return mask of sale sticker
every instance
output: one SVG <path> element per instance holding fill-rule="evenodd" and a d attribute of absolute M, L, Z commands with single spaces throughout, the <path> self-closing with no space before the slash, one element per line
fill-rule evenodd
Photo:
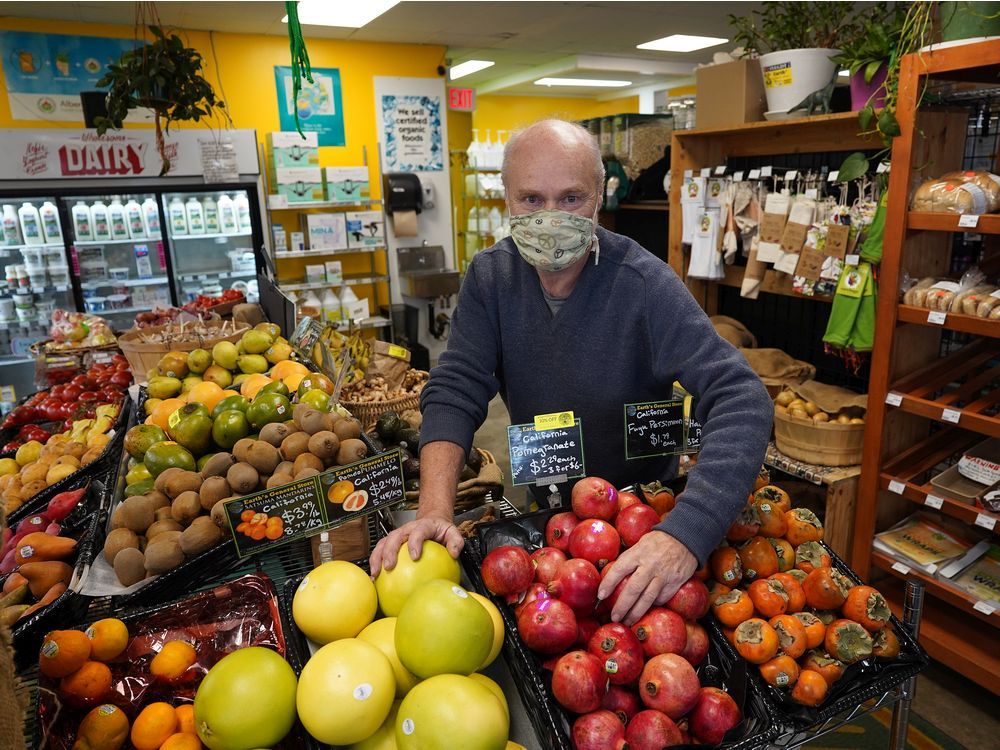
<path fill-rule="evenodd" d="M 534 424 L 535 430 L 540 431 L 561 427 L 568 427 L 574 424 L 575 419 L 573 411 L 566 411 L 534 416 Z"/>

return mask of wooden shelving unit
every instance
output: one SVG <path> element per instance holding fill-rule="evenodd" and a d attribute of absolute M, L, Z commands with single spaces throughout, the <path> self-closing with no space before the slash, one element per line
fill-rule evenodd
<path fill-rule="evenodd" d="M 992 41 L 938 50 L 902 59 L 897 114 L 902 133 L 893 142 L 888 208 L 879 281 L 876 336 L 872 357 L 864 451 L 851 563 L 863 578 L 876 571 L 883 577 L 877 583 L 898 615 L 905 579 L 920 579 L 927 589 L 920 639 L 932 656 L 995 694 L 1000 693 L 1000 613 L 933 575 L 902 564 L 872 547 L 873 536 L 918 507 L 959 532 L 997 537 L 1000 516 L 947 497 L 929 482 L 934 468 L 988 437 L 1000 437 L 1000 321 L 949 313 L 936 313 L 899 303 L 896 291 L 904 268 L 913 277 L 947 275 L 954 233 L 1000 234 L 1000 215 L 984 215 L 973 221 L 954 214 L 909 211 L 910 187 L 923 180 L 962 166 L 968 111 L 918 107 L 927 77 L 956 81 L 996 80 L 1000 72 L 1000 42 Z M 972 335 L 972 342 L 945 357 L 940 357 L 942 332 L 946 330 Z"/>

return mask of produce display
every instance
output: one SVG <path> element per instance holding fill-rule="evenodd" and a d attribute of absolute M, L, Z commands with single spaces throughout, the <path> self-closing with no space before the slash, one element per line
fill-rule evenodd
<path fill-rule="evenodd" d="M 46 352 L 69 352 L 86 348 L 106 346 L 115 343 L 116 338 L 109 325 L 103 318 L 93 315 L 56 309 L 52 314 L 52 323 L 49 334 L 51 340 L 46 343 L 45 348 Z"/>
<path fill-rule="evenodd" d="M 803 399 L 790 390 L 786 389 L 779 393 L 774 402 L 776 411 L 794 418 L 811 421 L 815 423 L 860 424 L 865 424 L 864 415 L 865 411 L 856 407 L 848 407 L 835 412 L 825 412 L 816 403 Z"/>
<path fill-rule="evenodd" d="M 174 346 L 196 344 L 200 345 L 205 339 L 217 339 L 242 333 L 248 331 L 248 325 L 235 323 L 231 320 L 226 320 L 220 325 L 216 322 L 197 320 L 178 320 L 180 313 L 176 315 L 169 314 L 159 316 L 171 318 L 171 322 L 155 331 L 139 332 L 135 340 L 142 343 L 156 343 Z M 138 326 L 142 329 L 158 327 L 155 323 L 151 322 Z M 160 315 L 159 311 L 145 315 Z"/>
<path fill-rule="evenodd" d="M 134 320 L 134 327 L 139 328 L 147 328 L 157 326 L 165 326 L 174 322 L 181 314 L 180 308 L 170 307 L 155 307 L 150 311 L 137 313 Z"/>
<path fill-rule="evenodd" d="M 311 356 L 314 364 L 322 368 L 328 367 L 324 353 L 329 357 L 333 366 L 332 372 L 340 372 L 346 360 L 348 368 L 344 378 L 344 384 L 360 383 L 364 381 L 366 370 L 372 355 L 372 345 L 362 334 L 361 330 L 346 334 L 340 333 L 334 325 L 327 325 L 322 330 L 318 338 L 312 346 Z M 346 400 L 346 396 L 341 398 Z"/>
<path fill-rule="evenodd" d="M 223 305 L 238 303 L 246 300 L 244 293 L 234 289 L 225 289 L 220 296 L 211 296 L 199 295 L 193 300 L 185 304 L 182 308 L 185 312 L 194 313 L 211 313 L 213 308 Z"/>
<path fill-rule="evenodd" d="M 363 379 L 347 386 L 343 389 L 342 400 L 352 402 L 359 402 L 363 403 L 388 401 L 408 396 L 419 395 L 428 380 L 429 374 L 425 371 L 410 369 L 405 373 L 403 383 L 398 387 L 392 389 L 383 377 L 376 377 L 370 380 Z"/>

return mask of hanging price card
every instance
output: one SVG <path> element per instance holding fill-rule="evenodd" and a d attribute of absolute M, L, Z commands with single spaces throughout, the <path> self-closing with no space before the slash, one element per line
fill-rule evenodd
<path fill-rule="evenodd" d="M 653 456 L 677 454 L 683 452 L 685 427 L 683 398 L 667 401 L 626 404 L 624 408 L 625 420 L 625 451 L 627 460 Z"/>
<path fill-rule="evenodd" d="M 760 174 L 761 177 L 771 177 L 773 173 L 773 168 L 770 166 L 761 167 Z"/>
<path fill-rule="evenodd" d="M 738 182 L 743 181 L 744 176 L 744 172 L 743 171 L 739 171 L 735 173 L 734 173 L 733 177 L 734 181 Z"/>
<path fill-rule="evenodd" d="M 726 168 L 723 164 L 722 166 L 717 166 L 715 169 L 715 175 L 724 175 L 726 170 Z"/>
<path fill-rule="evenodd" d="M 569 479 L 585 476 L 582 432 L 580 419 L 575 419 L 572 425 L 565 427 L 554 427 L 538 431 L 532 423 L 508 426 L 508 442 L 510 454 L 512 478 L 515 485 L 559 484 Z"/>
<path fill-rule="evenodd" d="M 749 172 L 749 179 L 753 180 L 754 179 L 759 179 L 761 176 L 761 169 L 751 169 Z"/>
<path fill-rule="evenodd" d="M 961 417 L 961 411 L 947 408 L 945 408 L 942 413 L 941 420 L 949 423 L 958 424 Z"/>

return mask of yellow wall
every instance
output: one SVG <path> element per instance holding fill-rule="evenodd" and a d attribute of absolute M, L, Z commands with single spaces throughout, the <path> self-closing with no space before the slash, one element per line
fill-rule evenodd
<path fill-rule="evenodd" d="M 473 114 L 471 127 L 477 128 L 481 139 L 486 137 L 486 129 L 492 130 L 494 139 L 497 130 L 513 130 L 521 128 L 541 119 L 552 117 L 573 120 L 579 120 L 618 114 L 638 112 L 638 96 L 633 96 L 602 102 L 587 98 L 569 97 L 487 95 L 477 97 L 476 110 Z"/>

